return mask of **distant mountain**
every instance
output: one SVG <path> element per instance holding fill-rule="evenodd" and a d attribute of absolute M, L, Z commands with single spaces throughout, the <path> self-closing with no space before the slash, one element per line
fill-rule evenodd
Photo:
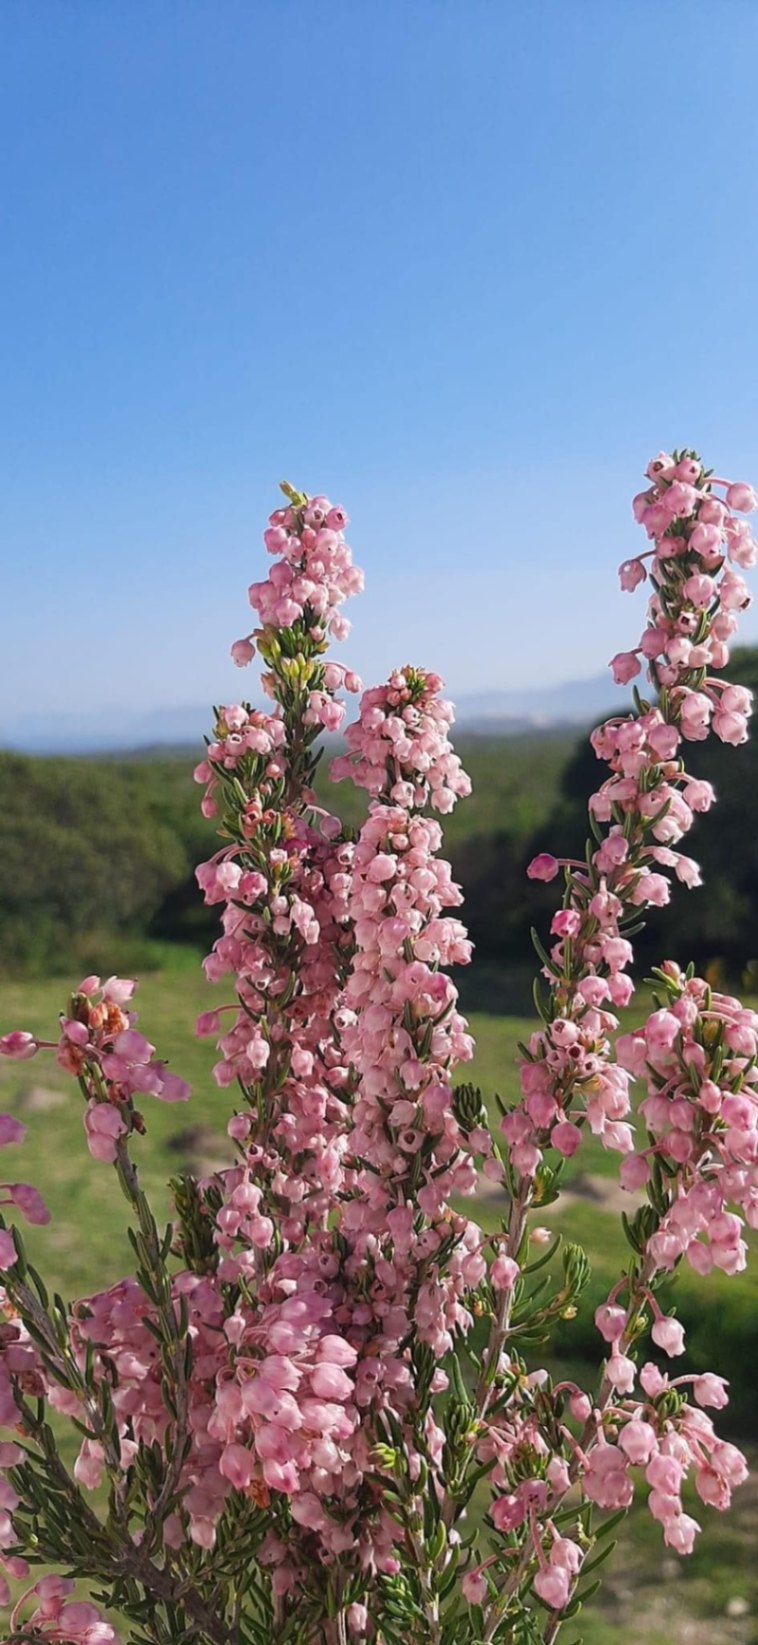
<path fill-rule="evenodd" d="M 591 678 L 538 689 L 521 689 L 461 695 L 456 701 L 456 724 L 468 730 L 496 731 L 506 734 L 536 727 L 566 724 L 587 724 L 607 712 L 624 710 L 631 701 L 629 689 L 617 687 L 606 671 Z"/>
<path fill-rule="evenodd" d="M 132 752 L 151 749 L 200 747 L 211 722 L 207 706 L 179 706 L 141 713 L 103 711 L 96 714 L 22 714 L 0 726 L 0 747 L 35 754 L 86 754 Z M 614 686 L 607 673 L 592 678 L 535 690 L 523 689 L 465 694 L 456 699 L 456 722 L 459 728 L 474 732 L 508 735 L 543 726 L 587 724 L 607 711 L 624 709 L 630 699 L 627 691 Z"/>
<path fill-rule="evenodd" d="M 140 713 L 105 711 L 94 714 L 21 714 L 11 722 L 0 725 L 0 746 L 16 751 L 37 754 L 90 754 L 138 750 L 168 745 L 201 748 L 204 734 L 210 729 L 209 707 L 185 706 Z"/>

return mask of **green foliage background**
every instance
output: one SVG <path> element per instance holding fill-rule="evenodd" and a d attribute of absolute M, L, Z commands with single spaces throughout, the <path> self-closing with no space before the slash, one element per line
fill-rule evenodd
<path fill-rule="evenodd" d="M 0 752 L 0 966 L 8 974 L 46 975 L 111 966 L 117 950 L 122 968 L 147 964 L 157 942 L 208 946 L 217 928 L 215 910 L 204 910 L 195 886 L 193 867 L 215 850 L 213 826 L 199 815 L 199 788 L 192 782 L 193 750 L 129 759 L 35 758 Z M 527 1005 L 532 971 L 528 933 L 532 923 L 547 924 L 555 890 L 526 881 L 524 867 L 536 850 L 553 849 L 584 854 L 587 798 L 604 774 L 586 738 L 566 729 L 506 737 L 461 735 L 456 743 L 474 783 L 474 794 L 445 821 L 445 844 L 465 893 L 465 914 L 478 953 L 475 972 L 460 977 L 466 1005 L 499 1011 Z M 697 893 L 676 892 L 670 908 L 652 915 L 638 949 L 643 966 L 654 956 L 690 957 L 738 981 L 751 966 L 758 973 L 758 829 L 753 816 L 758 789 L 758 738 L 735 750 L 711 740 L 687 746 L 688 769 L 714 782 L 719 802 L 710 814 L 698 818 L 686 846 L 702 865 L 705 884 Z M 327 755 L 318 774 L 321 801 L 355 824 L 365 810 L 365 797 L 348 783 L 330 784 Z M 729 675 L 758 691 L 758 648 L 735 651 Z"/>
<path fill-rule="evenodd" d="M 191 1037 L 195 1015 L 217 1001 L 200 973 L 199 958 L 218 932 L 218 910 L 203 908 L 194 879 L 194 866 L 216 850 L 213 824 L 200 817 L 192 749 L 128 759 L 38 759 L 0 753 L 0 1032 L 17 1025 L 48 1035 L 70 984 L 90 970 L 163 974 L 142 980 L 139 1023 L 196 1091 L 185 1112 L 145 1102 L 150 1137 L 142 1152 L 143 1179 L 160 1213 L 168 1213 L 165 1180 L 179 1168 L 210 1169 L 224 1158 L 228 1102 L 211 1081 L 212 1046 Z M 584 737 L 556 730 L 511 737 L 458 737 L 457 743 L 475 792 L 445 823 L 446 848 L 466 896 L 465 916 L 477 946 L 475 966 L 457 977 L 477 1041 L 476 1075 L 489 1101 L 515 1096 L 515 1043 L 531 1031 L 529 926 L 547 928 L 556 890 L 526 881 L 525 864 L 538 849 L 584 850 L 586 799 L 604 775 Z M 758 1574 L 748 1553 L 758 1527 L 758 1492 L 748 1486 L 728 1520 L 690 1504 L 707 1528 L 692 1561 L 667 1560 L 649 1516 L 640 1508 L 604 1587 L 583 1623 L 586 1645 L 645 1638 L 648 1645 L 717 1638 L 758 1644 Z M 752 813 L 758 790 L 758 740 L 734 750 L 711 742 L 687 748 L 689 770 L 714 782 L 720 803 L 698 820 L 686 847 L 703 865 L 705 885 L 700 891 L 675 890 L 671 907 L 652 919 L 639 949 L 642 971 L 653 957 L 693 958 L 715 978 L 756 993 L 758 982 L 758 833 Z M 77 1091 L 50 1061 L 0 1067 L 0 1109 L 17 1113 L 30 1128 L 18 1173 L 40 1184 L 54 1214 L 50 1229 L 28 1229 L 30 1249 L 49 1279 L 72 1297 L 109 1282 L 128 1267 L 124 1209 L 111 1175 L 86 1154 Z M 676 1308 L 687 1328 L 688 1356 L 675 1370 L 714 1368 L 731 1379 L 731 1404 L 718 1425 L 750 1448 L 758 1442 L 755 1364 L 758 1351 L 758 1271 L 754 1262 L 745 1275 L 700 1282 L 686 1271 L 676 1281 Z M 617 1161 L 591 1140 L 567 1169 L 567 1191 L 554 1215 L 565 1237 L 585 1244 L 594 1272 L 578 1318 L 561 1330 L 555 1345 L 559 1373 L 586 1379 L 599 1354 L 592 1312 L 617 1275 L 623 1251 L 615 1181 Z M 359 823 L 366 799 L 348 784 L 330 785 L 324 761 L 318 780 L 322 802 Z M 736 652 L 729 675 L 758 690 L 758 650 Z M 497 1224 L 499 1206 L 495 1195 L 476 1208 L 483 1222 Z M 749 1606 L 744 1618 L 733 1620 L 726 1609 L 736 1594 Z M 629 1019 L 644 1010 L 644 992 Z"/>
<path fill-rule="evenodd" d="M 195 884 L 194 865 L 217 849 L 213 825 L 199 814 L 200 791 L 192 780 L 193 750 L 127 759 L 39 759 L 0 753 L 0 965 L 2 972 L 0 1027 L 20 1023 L 25 979 L 40 979 L 40 998 L 51 1004 L 55 991 L 42 979 L 55 975 L 73 982 L 89 970 L 139 972 L 163 966 L 173 980 L 155 991 L 175 998 L 166 1023 L 155 1023 L 162 1051 L 166 1028 L 181 1073 L 186 1052 L 180 1049 L 205 990 L 198 961 L 218 932 L 218 909 L 205 909 Z M 514 1096 L 514 1040 L 530 1031 L 532 964 L 528 929 L 535 923 L 546 931 L 556 889 L 526 881 L 525 866 L 535 851 L 548 848 L 583 854 L 587 799 L 604 774 L 585 736 L 553 730 L 510 737 L 460 737 L 457 746 L 473 780 L 474 794 L 445 821 L 445 846 L 465 893 L 464 913 L 476 946 L 475 965 L 457 976 L 465 1009 L 478 1013 L 479 1048 L 485 1088 Z M 715 784 L 719 804 L 697 822 L 687 846 L 703 865 L 705 885 L 694 893 L 676 887 L 670 908 L 654 913 L 640 942 L 641 970 L 664 955 L 697 961 L 715 980 L 751 986 L 758 981 L 758 837 L 750 797 L 758 794 L 758 738 L 735 750 L 713 740 L 687 747 L 688 768 Z M 679 1305 L 688 1330 L 693 1369 L 727 1359 L 734 1386 L 728 1422 L 740 1433 L 758 1437 L 758 1411 L 752 1371 L 758 1349 L 758 1309 L 747 1305 L 749 1281 L 723 1283 L 717 1275 L 705 1293 L 685 1279 Z M 592 1183 L 614 1175 L 615 1161 L 592 1143 L 580 1155 L 587 1186 L 566 1209 L 568 1235 L 595 1249 L 595 1278 L 580 1318 L 558 1347 L 594 1363 L 596 1344 L 592 1312 L 622 1253 L 616 1220 L 603 1215 L 604 1237 L 597 1245 L 598 1216 Z M 367 799 L 349 783 L 330 784 L 327 754 L 319 773 L 320 798 L 350 822 L 359 824 Z M 735 652 L 729 675 L 758 690 L 758 649 Z M 179 991 L 188 1007 L 183 1030 L 177 1022 Z M 160 1133 L 174 1124 L 163 1111 L 154 1117 Z M 193 1103 L 193 1122 L 207 1125 L 207 1116 Z M 159 1192 L 165 1172 L 157 1160 L 154 1188 Z M 203 1086 L 208 1084 L 207 1047 L 202 1048 Z M 21 1025 L 48 1030 L 42 1019 Z"/>

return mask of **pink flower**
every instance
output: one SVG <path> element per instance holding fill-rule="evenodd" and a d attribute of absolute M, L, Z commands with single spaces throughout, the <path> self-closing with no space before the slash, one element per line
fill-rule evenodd
<path fill-rule="evenodd" d="M 525 1510 L 523 1502 L 516 1495 L 504 1495 L 493 1502 L 490 1511 L 491 1517 L 495 1526 L 499 1531 L 506 1532 L 514 1529 L 522 1523 L 525 1517 Z"/>
<path fill-rule="evenodd" d="M 668 1380 L 653 1362 L 649 1361 L 642 1366 L 640 1373 L 640 1383 L 645 1392 L 652 1398 L 656 1398 L 668 1385 Z"/>
<path fill-rule="evenodd" d="M 685 1340 L 685 1334 L 682 1325 L 675 1319 L 662 1316 L 654 1322 L 651 1332 L 652 1340 L 670 1356 L 675 1356 L 684 1352 Z"/>
<path fill-rule="evenodd" d="M 718 561 L 723 553 L 723 543 L 721 527 L 721 521 L 710 523 L 703 520 L 703 508 L 701 508 L 698 524 L 691 533 L 689 540 L 689 549 L 695 552 L 708 564 Z"/>
<path fill-rule="evenodd" d="M 579 1390 L 575 1390 L 571 1395 L 569 1401 L 569 1408 L 572 1415 L 576 1421 L 584 1423 L 589 1419 L 592 1409 L 591 1401 L 587 1395 Z"/>
<path fill-rule="evenodd" d="M 317 1398 L 331 1400 L 348 1400 L 354 1391 L 354 1384 L 339 1365 L 325 1361 L 315 1365 L 310 1375 L 311 1388 Z"/>
<path fill-rule="evenodd" d="M 627 1459 L 617 1446 L 609 1444 L 595 1445 L 590 1455 L 589 1462 L 583 1476 L 584 1493 L 601 1508 L 613 1510 L 630 1506 L 634 1496 L 634 1486 L 627 1470 Z"/>
<path fill-rule="evenodd" d="M 693 485 L 677 479 L 673 481 L 665 493 L 664 502 L 666 510 L 671 518 L 689 518 L 695 511 L 700 499 L 699 494 Z"/>
<path fill-rule="evenodd" d="M 628 651 L 617 653 L 611 661 L 610 665 L 615 683 L 620 684 L 625 684 L 641 673 L 641 664 L 636 653 Z"/>
<path fill-rule="evenodd" d="M 136 980 L 110 976 L 102 986 L 102 998 L 120 1007 L 127 1005 L 133 997 L 137 987 Z M 97 978 L 87 979 L 97 986 Z M 85 991 L 82 984 L 81 991 Z"/>
<path fill-rule="evenodd" d="M 682 1023 L 674 1013 L 665 1009 L 661 1009 L 652 1013 L 648 1018 L 644 1031 L 648 1052 L 655 1051 L 669 1052 L 679 1041 L 682 1031 Z"/>
<path fill-rule="evenodd" d="M 664 1520 L 664 1540 L 666 1544 L 680 1554 L 688 1554 L 692 1552 L 696 1535 L 701 1528 L 698 1522 L 692 1517 L 685 1513 L 681 1512 Z"/>
<path fill-rule="evenodd" d="M 713 703 L 710 697 L 701 692 L 687 690 L 682 694 L 679 705 L 680 723 L 683 735 L 691 740 L 702 740 L 706 738 L 713 708 Z"/>
<path fill-rule="evenodd" d="M 253 1459 L 250 1452 L 243 1446 L 237 1443 L 233 1443 L 226 1446 L 219 1461 L 219 1470 L 235 1489 L 242 1490 L 246 1489 L 249 1485 L 253 1476 Z"/>
<path fill-rule="evenodd" d="M 312 1492 L 304 1492 L 293 1497 L 290 1507 L 293 1519 L 299 1524 L 309 1529 L 316 1530 L 323 1530 L 327 1522 L 327 1517 L 324 1507 L 316 1494 Z"/>
<path fill-rule="evenodd" d="M 637 558 L 623 562 L 619 569 L 619 578 L 621 589 L 625 591 L 633 591 L 641 582 L 645 581 L 647 573 L 641 559 Z"/>
<path fill-rule="evenodd" d="M 491 1282 L 497 1290 L 508 1291 L 512 1290 L 519 1276 L 520 1270 L 518 1265 L 515 1261 L 504 1254 L 500 1254 L 494 1260 L 490 1268 L 489 1275 Z"/>
<path fill-rule="evenodd" d="M 230 654 L 236 666 L 241 667 L 247 666 L 251 662 L 254 655 L 254 647 L 249 638 L 241 638 L 234 642 L 231 647 Z"/>
<path fill-rule="evenodd" d="M 216 1010 L 211 1010 L 200 1014 L 197 1019 L 195 1031 L 198 1037 L 205 1037 L 220 1033 L 221 1023 L 220 1013 Z"/>
<path fill-rule="evenodd" d="M 488 1588 L 486 1578 L 481 1570 L 477 1569 L 465 1573 L 461 1580 L 461 1590 L 464 1598 L 470 1605 L 481 1605 L 487 1596 Z"/>
<path fill-rule="evenodd" d="M 673 479 L 676 469 L 673 457 L 662 451 L 650 461 L 645 470 L 646 476 L 655 482 Z"/>
<path fill-rule="evenodd" d="M 568 1158 L 573 1156 L 581 1145 L 582 1135 L 580 1128 L 572 1122 L 565 1120 L 553 1127 L 550 1137 L 551 1145 L 559 1151 L 563 1156 Z"/>
<path fill-rule="evenodd" d="M 537 880 L 550 881 L 557 875 L 560 865 L 555 857 L 547 853 L 541 853 L 531 860 L 527 868 L 527 877 Z"/>
<path fill-rule="evenodd" d="M 618 1444 L 634 1466 L 646 1465 L 657 1448 L 657 1440 L 655 1431 L 650 1424 L 640 1418 L 634 1418 L 623 1426 L 618 1438 Z"/>
<path fill-rule="evenodd" d="M 155 1052 L 155 1046 L 149 1043 L 144 1036 L 135 1029 L 128 1029 L 118 1034 L 113 1043 L 113 1048 L 116 1055 L 122 1057 L 125 1061 L 137 1063 L 148 1063 Z"/>
<path fill-rule="evenodd" d="M 8 1185 L 8 1191 L 14 1204 L 18 1207 L 27 1222 L 33 1225 L 47 1225 L 51 1219 L 50 1213 L 40 1193 L 33 1185 L 18 1183 Z"/>
<path fill-rule="evenodd" d="M 748 729 L 746 717 L 740 714 L 724 712 L 718 708 L 713 715 L 713 730 L 722 742 L 733 745 L 743 744 L 748 738 Z"/>
<path fill-rule="evenodd" d="M 658 1490 L 668 1497 L 676 1497 L 681 1489 L 684 1476 L 684 1466 L 678 1457 L 660 1451 L 654 1455 L 645 1470 L 645 1475 L 648 1485 L 653 1485 L 653 1490 Z"/>
<path fill-rule="evenodd" d="M 692 810 L 698 812 L 705 812 L 711 807 L 715 800 L 715 792 L 711 783 L 703 779 L 689 779 L 683 790 L 683 798 Z"/>
<path fill-rule="evenodd" d="M 694 1397 L 699 1405 L 720 1409 L 724 1408 L 728 1405 L 727 1382 L 723 1378 L 713 1373 L 704 1373 L 694 1378 L 693 1385 Z"/>
<path fill-rule="evenodd" d="M 116 1145 L 119 1138 L 127 1133 L 127 1128 L 118 1110 L 110 1104 L 91 1101 L 85 1110 L 84 1123 L 88 1148 L 92 1157 L 104 1162 L 113 1163 L 118 1155 Z"/>
<path fill-rule="evenodd" d="M 716 587 L 713 578 L 703 574 L 692 574 L 685 582 L 683 586 L 683 592 L 687 600 L 691 602 L 697 609 L 706 609 L 712 601 Z"/>
<path fill-rule="evenodd" d="M 621 1336 L 626 1326 L 627 1320 L 626 1311 L 620 1307 L 610 1304 L 605 1304 L 597 1308 L 594 1318 L 596 1327 L 606 1342 L 613 1343 Z"/>
<path fill-rule="evenodd" d="M 729 507 L 741 513 L 748 513 L 754 511 L 758 505 L 758 498 L 753 487 L 746 483 L 738 482 L 729 485 L 726 491 L 726 500 Z"/>
<path fill-rule="evenodd" d="M 358 1357 L 357 1349 L 341 1337 L 329 1333 L 320 1339 L 317 1349 L 317 1359 L 335 1365 L 345 1367 L 354 1367 Z"/>
<path fill-rule="evenodd" d="M 606 1374 L 608 1379 L 617 1390 L 624 1393 L 629 1393 L 633 1391 L 636 1375 L 636 1367 L 634 1363 L 628 1356 L 618 1353 L 615 1348 L 606 1364 Z"/>
<path fill-rule="evenodd" d="M 159 1085 L 153 1094 L 160 1100 L 166 1102 L 181 1102 L 189 1100 L 192 1093 L 191 1086 L 178 1076 L 164 1069 L 160 1077 Z"/>
<path fill-rule="evenodd" d="M 629 897 L 630 902 L 637 906 L 647 903 L 652 906 L 663 907 L 670 901 L 670 885 L 664 876 L 657 874 L 643 871 L 638 877 Z"/>
<path fill-rule="evenodd" d="M 632 500 L 632 513 L 636 522 L 640 524 L 644 524 L 652 502 L 655 496 L 655 491 L 653 489 L 636 494 Z"/>
<path fill-rule="evenodd" d="M 635 1192 L 646 1185 L 650 1177 L 650 1171 L 647 1161 L 643 1156 L 631 1154 L 622 1163 L 619 1174 L 621 1187 L 628 1192 Z"/>
<path fill-rule="evenodd" d="M 21 1142 L 26 1134 L 26 1127 L 12 1116 L 0 1114 L 0 1147 Z"/>
<path fill-rule="evenodd" d="M 581 917 L 577 911 L 570 909 L 562 909 L 553 915 L 551 922 L 551 933 L 564 938 L 572 938 L 578 935 L 581 928 Z"/>
<path fill-rule="evenodd" d="M 534 1590 L 546 1605 L 555 1610 L 560 1610 L 567 1604 L 571 1590 L 571 1575 L 568 1570 L 559 1566 L 550 1565 L 539 1569 L 534 1578 Z"/>
<path fill-rule="evenodd" d="M 35 1055 L 40 1046 L 34 1035 L 25 1031 L 14 1030 L 0 1038 L 0 1054 L 16 1060 L 26 1060 Z"/>

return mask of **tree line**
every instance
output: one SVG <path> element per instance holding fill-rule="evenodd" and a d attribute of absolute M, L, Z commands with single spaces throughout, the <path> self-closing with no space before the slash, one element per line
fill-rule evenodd
<path fill-rule="evenodd" d="M 217 931 L 217 911 L 203 907 L 194 881 L 194 866 L 215 850 L 213 825 L 200 816 L 190 751 L 180 755 L 130 759 L 38 758 L 0 752 L 0 965 L 7 972 L 41 975 L 128 965 L 146 968 L 161 942 L 209 946 Z M 535 885 L 524 877 L 529 858 L 559 841 L 564 852 L 584 854 L 587 800 L 604 775 L 586 737 L 554 732 L 526 737 L 459 737 L 458 748 L 474 779 L 474 797 L 458 809 L 446 828 L 447 848 L 465 895 L 465 918 L 476 946 L 476 968 L 461 980 L 467 1005 L 516 1010 L 527 987 L 523 942 L 533 924 L 545 934 L 557 887 Z M 711 740 L 687 746 L 688 769 L 714 783 L 719 803 L 696 822 L 689 848 L 702 866 L 704 885 L 693 893 L 676 886 L 669 908 L 652 912 L 638 945 L 642 964 L 652 953 L 691 957 L 728 980 L 758 973 L 758 834 L 753 807 L 758 790 L 758 738 L 736 749 Z M 346 784 L 330 786 L 324 770 L 320 784 L 322 800 L 357 825 L 365 800 Z M 758 691 L 758 648 L 734 652 L 729 677 Z"/>

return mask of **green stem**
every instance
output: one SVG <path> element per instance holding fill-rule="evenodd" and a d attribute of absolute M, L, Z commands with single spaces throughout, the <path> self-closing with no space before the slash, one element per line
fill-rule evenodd
<path fill-rule="evenodd" d="M 171 1384 L 171 1394 L 176 1413 L 170 1425 L 172 1451 L 158 1495 L 151 1505 L 150 1517 L 153 1544 L 159 1535 L 163 1520 L 170 1508 L 179 1486 L 189 1432 L 189 1403 L 187 1342 L 177 1317 L 170 1276 L 163 1254 L 156 1223 L 146 1197 L 139 1185 L 137 1169 L 129 1157 L 126 1137 L 117 1140 L 116 1170 L 123 1189 L 135 1212 L 149 1261 L 150 1281 L 159 1296 L 159 1312 L 168 1348 L 168 1364 L 166 1368 Z"/>

